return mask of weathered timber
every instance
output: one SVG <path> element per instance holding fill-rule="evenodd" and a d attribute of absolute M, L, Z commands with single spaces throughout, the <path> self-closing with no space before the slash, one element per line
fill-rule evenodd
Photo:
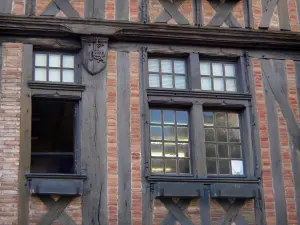
<path fill-rule="evenodd" d="M 221 205 L 225 212 L 223 217 L 222 217 L 218 223 L 218 225 L 224 225 L 234 221 L 236 224 L 241 225 L 248 225 L 247 221 L 240 215 L 238 214 L 245 203 L 245 201 L 247 200 L 238 198 L 231 202 L 227 199 L 219 199 L 217 200 L 220 205 Z"/>
<path fill-rule="evenodd" d="M 191 141 L 192 149 L 196 149 L 190 153 L 193 154 L 194 161 L 193 161 L 195 172 L 198 176 L 202 177 L 206 176 L 206 152 L 204 151 L 197 151 L 197 149 L 205 149 L 205 143 L 204 136 L 202 135 L 198 135 L 204 131 L 204 120 L 203 116 L 201 116 L 203 113 L 203 105 L 198 103 L 199 104 L 194 104 L 191 109 L 191 116 L 192 120 L 191 125 L 191 132 L 192 136 L 191 137 Z"/>
<path fill-rule="evenodd" d="M 182 26 L 178 25 L 171 26 L 159 24 L 143 24 L 127 22 L 96 20 L 88 20 L 64 18 L 52 18 L 52 19 L 40 17 L 24 17 L 20 16 L 16 17 L 0 15 L 0 30 L 1 34 L 7 34 L 16 35 L 21 33 L 24 35 L 35 35 L 38 33 L 49 37 L 58 36 L 64 36 L 74 34 L 86 34 L 103 35 L 119 41 L 125 40 L 126 42 L 135 41 L 141 41 L 155 43 L 165 43 L 179 45 L 185 44 L 199 46 L 199 45 L 216 46 L 217 42 L 219 47 L 225 47 L 260 49 L 270 49 L 300 50 L 300 34 L 292 32 L 284 32 L 267 30 L 233 29 L 223 28 Z"/>
<path fill-rule="evenodd" d="M 18 224 L 28 224 L 28 219 L 29 207 L 28 203 L 29 199 L 29 192 L 26 187 L 26 181 L 25 173 L 30 171 L 31 157 L 31 95 L 31 91 L 27 84 L 28 81 L 32 79 L 33 69 L 32 67 L 33 63 L 33 46 L 26 44 L 24 47 L 24 52 L 22 60 L 22 69 L 21 92 L 20 105 L 21 109 L 20 138 L 20 150 L 19 171 L 18 194 Z"/>
<path fill-rule="evenodd" d="M 189 23 L 189 21 L 178 11 L 179 5 L 180 7 L 185 0 L 179 0 L 175 1 L 172 3 L 168 0 L 159 0 L 160 4 L 164 7 L 164 9 L 160 15 L 155 19 L 155 22 L 160 23 L 167 23 L 172 17 L 178 24 L 183 25 L 188 25 Z"/>
<path fill-rule="evenodd" d="M 242 178 L 244 179 L 231 177 L 229 178 L 223 178 L 203 177 L 205 178 L 199 177 L 181 177 L 167 176 L 161 177 L 163 176 L 157 176 L 153 175 L 149 177 L 148 176 L 148 181 L 151 182 L 196 182 L 200 184 L 204 184 L 225 183 L 236 183 L 241 184 L 239 183 L 248 184 L 256 184 L 260 183 L 260 180 L 253 178 Z"/>
<path fill-rule="evenodd" d="M 300 147 L 299 138 L 300 138 L 300 134 L 298 134 L 298 136 L 293 135 L 290 139 L 291 155 L 292 164 L 293 176 L 293 180 L 295 188 L 295 196 L 297 215 L 297 221 L 300 221 L 300 178 L 299 180 L 300 174 L 300 150 L 299 152 Z M 297 96 L 298 102 L 300 102 L 300 64 L 299 60 L 294 62 L 296 74 L 296 78 Z M 300 111 L 300 106 L 298 106 L 298 110 Z"/>
<path fill-rule="evenodd" d="M 131 155 L 130 132 L 130 64 L 129 53 L 123 52 L 118 52 L 117 55 L 117 127 L 118 125 L 117 134 L 118 156 L 118 193 L 119 191 L 118 200 L 118 218 L 119 224 L 131 224 Z"/>
<path fill-rule="evenodd" d="M 174 216 L 170 211 L 167 216 L 165 218 L 161 223 L 161 225 L 175 225 L 177 220 L 176 221 L 176 217 L 174 217 Z M 179 208 L 183 211 L 185 211 L 188 207 L 190 203 L 191 200 L 182 199 L 178 199 L 180 200 L 176 203 Z"/>
<path fill-rule="evenodd" d="M 269 28 L 271 19 L 275 10 L 276 5 L 278 9 L 279 25 L 280 29 L 283 30 L 291 30 L 290 24 L 289 21 L 289 15 L 288 11 L 287 0 L 272 0 L 270 1 L 263 1 L 263 13 L 261 21 L 259 25 L 260 28 Z"/>
<path fill-rule="evenodd" d="M 98 1 L 92 0 L 85 0 L 85 18 L 91 18 L 104 19 L 105 17 L 105 6 L 106 0 L 96 0 Z"/>
<path fill-rule="evenodd" d="M 56 14 L 60 11 L 64 12 L 64 13 L 67 17 L 74 18 L 80 17 L 79 13 L 76 11 L 70 3 L 69 0 L 52 0 L 52 1 L 47 7 L 41 14 L 41 16 L 56 16 Z"/>
<path fill-rule="evenodd" d="M 11 43 L 19 43 L 30 44 L 34 45 L 35 50 L 36 49 L 58 49 L 62 51 L 67 50 L 72 51 L 76 51 L 80 49 L 81 48 L 81 44 L 79 40 L 66 38 L 55 38 L 37 37 L 33 37 L 13 36 L 2 36 L 1 34 L 0 39 L 0 43 L 10 42 Z"/>
<path fill-rule="evenodd" d="M 201 86 L 199 76 L 200 78 L 200 69 L 199 54 L 193 52 L 189 54 L 189 58 L 188 63 L 189 61 L 189 70 L 191 75 L 189 81 L 189 85 L 193 90 L 198 89 L 200 90 Z"/>
<path fill-rule="evenodd" d="M 51 196 L 46 195 L 42 195 L 39 197 L 41 201 L 45 204 L 48 209 L 50 210 L 55 206 L 56 202 Z M 57 219 L 63 224 L 72 225 L 76 225 L 76 224 L 72 218 L 67 214 L 63 211 L 58 217 Z"/>
<path fill-rule="evenodd" d="M 147 62 L 148 63 L 147 53 L 147 49 L 141 46 L 139 56 L 139 70 L 140 102 L 140 109 L 141 139 L 141 169 L 142 191 L 142 224 L 147 225 L 152 225 L 152 209 L 151 205 L 152 205 L 150 193 L 150 185 L 147 179 L 149 167 L 149 145 L 148 139 L 149 135 L 148 118 L 149 107 L 147 99 L 147 95 L 146 91 L 147 85 L 147 76 L 144 75 L 148 72 Z"/>
<path fill-rule="evenodd" d="M 270 149 L 272 173 L 274 194 L 276 215 L 276 224 L 287 224 L 287 216 L 285 194 L 284 183 L 282 169 L 282 162 L 280 144 L 278 119 L 278 115 L 277 111 L 276 100 L 280 106 L 280 103 L 276 97 L 276 95 L 282 95 L 287 102 L 286 87 L 286 83 L 280 84 L 282 80 L 280 78 L 283 74 L 285 77 L 284 61 L 274 61 L 272 67 L 271 60 L 261 60 L 261 62 L 265 92 L 265 100 L 267 111 Z M 281 86 L 276 88 L 272 85 L 278 84 Z"/>
<path fill-rule="evenodd" d="M 116 0 L 115 3 L 116 10 L 115 14 L 116 20 L 129 20 L 129 0 Z"/>
<path fill-rule="evenodd" d="M 92 224 L 97 225 L 108 225 L 107 192 L 107 131 L 106 98 L 106 77 L 107 71 L 105 70 L 98 75 L 92 76 L 82 69 L 82 83 L 86 86 L 86 90 L 83 92 L 81 106 L 82 117 L 81 122 L 81 160 L 82 168 L 86 170 L 87 175 L 87 179 L 84 184 L 83 203 L 83 224 L 88 225 Z"/>
<path fill-rule="evenodd" d="M 172 199 L 173 198 L 160 198 L 160 200 L 172 215 L 176 220 L 177 221 L 182 225 L 193 225 L 192 221 L 187 217 L 183 211 Z M 189 205 L 192 199 L 188 198 L 185 198 L 185 201 L 189 202 L 185 204 Z"/>
<path fill-rule="evenodd" d="M 25 15 L 30 16 L 34 16 L 36 12 L 35 13 L 36 9 L 36 1 L 34 0 L 27 0 L 26 2 L 25 11 Z"/>
<path fill-rule="evenodd" d="M 237 20 L 232 14 L 232 10 L 234 7 L 238 2 L 239 1 L 227 1 L 225 2 L 213 0 L 209 0 L 209 2 L 213 8 L 216 12 L 216 13 L 208 25 L 209 26 L 214 26 L 219 27 L 224 23 L 225 23 L 230 27 L 235 27 L 240 28 L 241 26 Z"/>
<path fill-rule="evenodd" d="M 202 0 L 195 0 L 193 1 L 194 11 L 194 15 L 195 25 L 200 27 L 203 26 L 203 19 L 202 4 Z"/>
<path fill-rule="evenodd" d="M 0 13 L 8 13 L 8 14 L 12 13 L 12 8 L 13 0 L 2 0 L 0 6 Z"/>
<path fill-rule="evenodd" d="M 0 42 L 0 85 L 2 80 L 2 68 L 3 60 L 2 51 L 3 53 L 2 49 L 2 45 Z M 1 98 L 1 89 L 2 85 L 1 85 L 0 86 L 0 100 Z"/>
<path fill-rule="evenodd" d="M 153 184 L 151 184 L 151 189 L 152 197 L 155 198 L 159 197 L 161 198 L 170 197 L 191 198 L 198 198 L 202 196 L 203 192 L 203 185 L 196 182 L 175 182 L 177 183 L 171 182 L 157 182 Z"/>
<path fill-rule="evenodd" d="M 204 188 L 203 190 L 203 194 L 201 198 L 200 199 L 200 210 L 201 224 L 206 225 L 210 225 L 210 205 L 209 196 L 209 192 L 208 188 Z"/>
<path fill-rule="evenodd" d="M 73 197 L 67 196 L 62 196 L 56 201 L 49 201 L 48 197 L 47 199 L 40 198 L 42 199 L 40 200 L 44 200 L 48 202 L 44 204 L 47 205 L 51 206 L 51 208 L 49 208 L 49 210 L 46 214 L 42 216 L 41 220 L 36 224 L 39 225 L 49 225 L 53 224 L 54 221 L 59 218 L 71 201 L 72 201 Z M 70 224 L 69 222 L 68 224 Z"/>

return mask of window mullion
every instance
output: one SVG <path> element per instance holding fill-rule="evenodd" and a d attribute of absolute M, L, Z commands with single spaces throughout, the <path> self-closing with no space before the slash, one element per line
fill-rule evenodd
<path fill-rule="evenodd" d="M 201 177 L 206 176 L 206 158 L 205 145 L 204 126 L 203 109 L 203 105 L 201 104 L 195 104 L 192 106 L 191 113 L 191 136 L 192 140 L 191 145 L 191 149 L 193 158 L 194 170 L 195 175 L 199 176 Z"/>
<path fill-rule="evenodd" d="M 200 89 L 201 85 L 200 84 L 200 66 L 199 55 L 196 53 L 190 53 L 189 56 L 189 76 L 190 74 L 188 81 L 189 79 L 189 88 L 192 89 Z"/>

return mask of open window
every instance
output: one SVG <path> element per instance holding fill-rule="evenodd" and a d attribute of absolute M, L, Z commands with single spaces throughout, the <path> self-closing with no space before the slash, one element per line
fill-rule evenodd
<path fill-rule="evenodd" d="M 32 98 L 32 138 L 31 145 L 32 149 L 31 158 L 31 173 L 48 173 L 71 174 L 76 172 L 75 162 L 76 130 L 76 119 L 77 103 L 76 101 L 56 100 L 37 98 Z"/>

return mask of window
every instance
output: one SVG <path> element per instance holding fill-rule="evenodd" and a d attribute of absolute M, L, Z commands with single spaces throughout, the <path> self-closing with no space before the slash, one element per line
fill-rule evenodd
<path fill-rule="evenodd" d="M 35 55 L 34 66 L 34 81 L 63 82 L 70 83 L 74 83 L 75 81 L 75 59 L 74 55 L 62 54 L 52 54 L 40 53 L 36 53 Z"/>
<path fill-rule="evenodd" d="M 212 180 L 216 177 L 227 179 L 240 179 L 254 175 L 254 170 L 251 134 L 251 97 L 245 83 L 245 75 L 242 69 L 242 59 L 233 60 L 210 60 L 202 59 L 195 53 L 191 53 L 189 59 L 175 58 L 149 58 L 148 63 L 144 68 L 144 72 L 148 74 L 147 80 L 148 84 L 146 91 L 147 104 L 144 109 L 149 113 L 145 123 L 148 130 L 145 135 L 149 144 L 147 148 L 149 164 L 148 176 L 152 179 L 162 176 L 172 179 L 176 176 L 198 179 L 205 177 Z"/>
<path fill-rule="evenodd" d="M 201 86 L 201 90 L 210 91 L 222 91 L 235 92 L 237 91 L 236 78 L 236 65 L 235 63 L 225 62 L 218 62 L 200 61 L 200 72 Z"/>
<path fill-rule="evenodd" d="M 190 173 L 189 143 L 188 118 L 188 112 L 180 110 L 171 110 L 167 109 L 163 110 L 159 109 L 150 109 L 150 129 L 151 151 L 151 155 L 152 173 L 173 174 L 186 174 Z"/>
<path fill-rule="evenodd" d="M 204 122 L 205 136 L 207 173 L 211 175 L 244 175 L 243 170 L 243 164 L 241 146 L 241 138 L 240 131 L 239 114 L 234 112 L 220 112 L 204 111 Z"/>
<path fill-rule="evenodd" d="M 31 173 L 57 173 L 70 174 L 75 173 L 75 142 L 76 118 L 77 102 L 75 101 L 58 100 L 38 98 L 32 98 L 32 137 L 31 146 L 32 150 L 31 157 Z"/>
<path fill-rule="evenodd" d="M 153 59 L 149 59 L 148 63 L 149 81 L 149 87 L 154 88 L 169 88 L 182 89 L 186 89 L 186 68 L 185 61 L 181 59 L 167 59 L 151 58 Z"/>

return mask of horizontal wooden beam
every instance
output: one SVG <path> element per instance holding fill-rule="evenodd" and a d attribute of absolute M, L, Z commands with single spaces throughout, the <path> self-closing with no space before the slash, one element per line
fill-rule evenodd
<path fill-rule="evenodd" d="M 28 17 L 22 16 L 0 15 L 0 34 L 11 36 L 18 35 L 25 35 L 28 37 L 33 37 L 37 34 L 49 37 L 67 37 L 79 40 L 79 36 L 84 35 L 94 35 L 105 36 L 118 41 L 153 43 L 182 44 L 200 46 L 206 45 L 209 46 L 232 47 L 259 49 L 285 49 L 300 50 L 300 33 L 285 31 L 286 32 L 266 30 L 254 30 L 239 28 L 227 28 L 197 27 L 181 25 L 145 24 L 124 21 L 107 21 L 91 19 L 87 20 L 70 18 Z"/>
<path fill-rule="evenodd" d="M 79 40 L 76 40 L 68 38 L 60 38 L 58 37 L 54 38 L 38 37 L 34 37 L 14 36 L 0 36 L 0 44 L 5 42 L 16 43 L 33 44 L 35 49 L 41 48 L 42 49 L 53 49 L 68 50 L 72 50 L 76 51 L 80 49 L 81 49 L 81 44 Z"/>

